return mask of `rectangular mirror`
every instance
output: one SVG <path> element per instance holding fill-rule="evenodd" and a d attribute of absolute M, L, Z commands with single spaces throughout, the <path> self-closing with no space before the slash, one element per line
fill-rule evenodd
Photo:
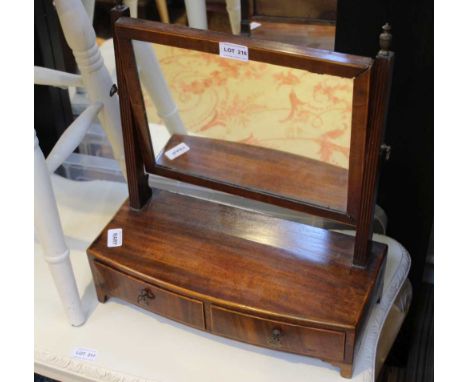
<path fill-rule="evenodd" d="M 154 23 L 154 30 L 137 33 L 139 20 L 126 20 L 125 25 L 116 24 L 116 31 L 124 36 L 128 27 L 128 37 L 122 40 L 137 50 L 142 41 L 150 42 L 146 45 L 157 58 L 157 70 L 163 77 L 182 127 L 178 132 L 164 126 L 164 116 L 159 115 L 157 108 L 136 67 L 136 59 L 125 52 L 123 59 L 127 67 L 125 72 L 132 110 L 144 151 L 143 156 L 147 172 L 168 177 L 333 219 L 345 223 L 354 224 L 359 206 L 367 125 L 371 59 L 267 41 L 261 41 L 218 33 L 171 26 L 169 33 L 162 24 Z M 233 47 L 239 59 L 223 57 L 221 53 L 225 47 Z"/>
<path fill-rule="evenodd" d="M 263 192 L 268 192 L 338 211 L 345 212 L 347 207 L 348 177 L 353 89 L 353 79 L 314 73 L 308 71 L 260 62 L 235 60 L 208 53 L 157 44 L 151 44 L 182 120 L 187 131 L 186 135 L 172 134 L 160 126 L 164 123 L 149 95 L 142 86 L 156 164 L 173 170 L 207 177 L 219 181 Z M 183 142 L 189 147 L 189 151 L 173 159 L 164 154 Z"/>

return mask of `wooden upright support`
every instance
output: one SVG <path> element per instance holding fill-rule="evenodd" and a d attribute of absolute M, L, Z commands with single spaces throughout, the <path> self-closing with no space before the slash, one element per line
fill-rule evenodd
<path fill-rule="evenodd" d="M 127 179 L 129 191 L 129 200 L 131 208 L 139 210 L 145 205 L 150 198 L 152 193 L 148 183 L 148 176 L 145 172 L 143 158 L 140 151 L 132 149 L 139 146 L 138 134 L 135 125 L 134 115 L 131 107 L 127 84 L 124 74 L 128 66 L 131 66 L 135 72 L 136 65 L 131 40 L 121 40 L 114 38 L 114 44 L 118 84 L 121 117 L 123 129 L 125 157 L 127 172 Z M 111 9 L 111 18 L 112 26 L 122 16 L 130 17 L 129 7 L 120 4 Z M 123 51 L 129 52 L 124 56 Z"/>
<path fill-rule="evenodd" d="M 366 266 L 368 262 L 369 247 L 371 243 L 373 218 L 377 192 L 378 172 L 381 147 L 385 129 L 387 112 L 390 93 L 393 69 L 394 55 L 389 49 L 392 36 L 389 32 L 391 28 L 388 23 L 383 26 L 383 31 L 380 36 L 380 50 L 375 59 L 372 69 L 372 73 L 369 114 L 369 125 L 366 146 L 365 158 L 366 164 L 363 176 L 361 202 L 357 219 L 355 250 L 354 251 L 353 264 L 359 266 Z"/>

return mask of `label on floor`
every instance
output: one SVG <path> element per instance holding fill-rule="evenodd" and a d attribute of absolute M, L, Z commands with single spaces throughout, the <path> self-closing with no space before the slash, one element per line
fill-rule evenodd
<path fill-rule="evenodd" d="M 248 51 L 248 47 L 240 45 L 224 42 L 219 42 L 219 55 L 222 57 L 234 59 L 242 61 L 248 61 L 249 59 Z"/>
<path fill-rule="evenodd" d="M 191 149 L 185 143 L 181 143 L 177 145 L 169 150 L 168 149 L 165 153 L 165 156 L 171 160 L 172 160 L 176 158 L 189 151 Z"/>
<path fill-rule="evenodd" d="M 122 230 L 121 228 L 117 228 L 115 229 L 109 229 L 107 235 L 107 246 L 110 247 L 118 247 L 122 246 Z"/>
<path fill-rule="evenodd" d="M 250 29 L 253 30 L 260 27 L 263 24 L 256 22 L 254 22 L 254 21 L 250 23 Z"/>
<path fill-rule="evenodd" d="M 75 348 L 72 354 L 73 358 L 76 358 L 88 361 L 93 361 L 95 360 L 97 356 L 97 352 L 95 350 L 82 348 Z"/>

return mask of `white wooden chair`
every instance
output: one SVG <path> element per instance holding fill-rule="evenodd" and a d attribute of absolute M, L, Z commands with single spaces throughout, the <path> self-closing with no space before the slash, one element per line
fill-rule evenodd
<path fill-rule="evenodd" d="M 89 105 L 61 136 L 46 160 L 35 137 L 35 231 L 43 249 L 45 259 L 48 263 L 58 291 L 71 325 L 76 326 L 81 325 L 85 320 L 72 268 L 69 259 L 69 251 L 65 243 L 49 175 L 55 171 L 80 143 L 93 121 L 97 117 L 109 140 L 115 158 L 118 162 L 124 176 L 126 175 L 118 96 L 112 92 L 113 82 L 96 43 L 96 36 L 91 24 L 89 11 L 93 9 L 93 1 L 86 1 L 86 10 L 81 0 L 55 0 L 55 4 L 66 41 L 72 50 L 81 74 L 77 75 L 35 66 L 35 84 L 62 87 L 62 88 L 82 86 L 86 90 L 89 101 Z M 174 133 L 185 133 L 185 129 L 181 120 L 175 104 L 171 97 L 158 63 L 151 48 L 147 43 L 135 43 L 135 52 L 142 80 L 168 130 Z M 136 0 L 129 1 L 129 5 L 136 11 Z"/>

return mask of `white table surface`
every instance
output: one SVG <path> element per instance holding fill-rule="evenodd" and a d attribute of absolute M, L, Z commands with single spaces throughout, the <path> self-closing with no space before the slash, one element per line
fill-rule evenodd
<path fill-rule="evenodd" d="M 71 258 L 87 319 L 82 327 L 73 327 L 68 324 L 39 245 L 35 244 L 35 372 L 63 381 L 154 381 L 181 382 L 194 381 L 215 382 L 245 381 L 272 382 L 331 381 L 350 380 L 341 378 L 337 368 L 316 359 L 261 348 L 219 337 L 182 325 L 148 312 L 120 300 L 112 298 L 105 304 L 98 304 L 85 251 L 88 246 L 116 211 L 127 196 L 127 185 L 103 181 L 77 182 L 53 176 L 53 183 L 67 244 L 71 250 Z M 389 252 L 384 282 L 384 290 L 381 303 L 374 306 L 357 355 L 352 381 L 373 381 L 377 344 L 385 320 L 399 291 L 407 276 L 410 264 L 409 255 L 399 243 L 387 237 L 376 235 L 375 239 L 389 244 Z M 96 358 L 92 361 L 84 361 L 71 357 L 76 347 L 96 350 Z"/>

